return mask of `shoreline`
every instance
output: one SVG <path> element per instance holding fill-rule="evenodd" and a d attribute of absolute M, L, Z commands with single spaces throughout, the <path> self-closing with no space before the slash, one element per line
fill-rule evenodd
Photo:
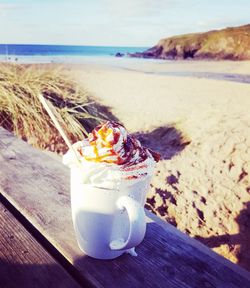
<path fill-rule="evenodd" d="M 49 65 L 72 66 L 80 66 L 101 69 L 108 69 L 121 70 L 156 75 L 160 75 L 170 77 L 186 77 L 208 79 L 218 80 L 250 84 L 250 61 L 220 61 L 206 60 L 202 61 L 194 60 L 167 60 L 151 59 L 131 58 L 127 57 L 123 58 L 112 56 L 48 56 L 20 56 L 12 57 L 14 61 L 3 61 L 0 57 L 0 63 L 9 63 L 35 65 Z M 14 60 L 16 57 L 17 61 Z"/>
<path fill-rule="evenodd" d="M 150 71 L 152 72 L 142 71 L 126 68 L 122 68 L 125 70 L 129 71 L 145 73 L 145 74 L 160 75 L 172 77 L 183 77 L 200 78 L 216 80 L 228 81 L 242 83 L 246 83 L 250 84 L 250 73 L 247 75 L 238 74 L 224 73 L 203 72 L 187 72 L 189 71 L 183 72 L 179 71 L 165 72 L 156 72 Z"/>

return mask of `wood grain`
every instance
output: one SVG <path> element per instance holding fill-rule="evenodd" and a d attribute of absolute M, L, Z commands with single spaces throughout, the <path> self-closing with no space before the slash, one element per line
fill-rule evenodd
<path fill-rule="evenodd" d="M 233 264 L 206 248 L 201 244 L 178 231 L 167 223 L 159 225 L 157 221 L 151 219 L 148 225 L 145 239 L 137 249 L 138 257 L 124 255 L 114 260 L 104 261 L 93 259 L 83 254 L 77 246 L 71 220 L 69 189 L 69 170 L 60 163 L 12 136 L 6 131 L 0 128 L 0 148 L 2 155 L 0 162 L 1 171 L 0 180 L 0 192 L 61 252 L 94 287 L 187 287 L 220 287 L 231 288 L 235 287 L 250 288 L 250 277 L 248 272 Z"/>
<path fill-rule="evenodd" d="M 0 202 L 0 276 L 0 287 L 4 288 L 15 287 L 63 287 L 67 288 L 80 287 L 75 281 L 50 255 L 14 217 Z"/>

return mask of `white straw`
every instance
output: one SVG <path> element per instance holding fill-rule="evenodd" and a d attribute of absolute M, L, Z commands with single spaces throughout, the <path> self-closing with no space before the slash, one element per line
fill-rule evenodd
<path fill-rule="evenodd" d="M 51 108 L 50 108 L 42 94 L 38 94 L 39 99 L 45 109 L 49 115 L 55 126 L 59 132 L 62 137 L 69 148 L 73 153 L 78 163 L 80 163 L 80 161 L 75 150 L 70 142 L 70 141 L 66 135 L 66 134 L 53 113 Z"/>

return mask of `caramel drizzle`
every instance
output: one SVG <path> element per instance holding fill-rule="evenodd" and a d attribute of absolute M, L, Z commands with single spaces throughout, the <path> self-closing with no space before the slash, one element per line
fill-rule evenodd
<path fill-rule="evenodd" d="M 113 147 L 117 144 L 121 137 L 120 128 L 126 129 L 122 125 L 112 121 L 109 121 L 103 125 L 97 126 L 89 135 L 89 142 L 93 149 L 94 156 L 92 157 L 85 156 L 85 159 L 89 161 L 100 162 L 113 163 L 119 165 L 124 165 L 126 170 L 127 171 L 134 170 L 127 167 L 131 166 L 136 165 L 145 161 L 148 157 L 152 156 L 157 163 L 160 158 L 159 154 L 141 146 L 140 142 L 131 136 L 127 135 L 127 139 L 123 139 L 120 151 L 115 151 Z M 107 153 L 103 155 L 99 155 L 99 147 L 107 149 Z M 147 165 L 140 165 L 135 169 L 145 168 Z M 112 133 L 112 140 L 107 140 L 107 138 L 111 136 Z M 134 156 L 137 151 L 138 154 L 136 158 Z M 115 159 L 107 159 L 111 157 L 115 157 Z M 80 151 L 79 151 L 81 156 L 84 154 Z"/>

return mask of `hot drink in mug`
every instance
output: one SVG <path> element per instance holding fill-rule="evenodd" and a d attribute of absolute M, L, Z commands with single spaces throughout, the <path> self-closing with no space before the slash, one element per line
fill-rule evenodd
<path fill-rule="evenodd" d="M 159 159 L 159 155 L 154 152 L 141 146 L 140 142 L 128 134 L 123 126 L 114 122 L 108 122 L 103 125 L 96 127 L 86 140 L 78 142 L 73 145 L 79 161 L 76 161 L 72 151 L 68 151 L 63 158 L 63 162 L 71 168 L 71 202 L 73 223 L 76 236 L 79 247 L 85 254 L 98 259 L 112 259 L 119 256 L 129 249 L 133 248 L 141 243 L 145 235 L 146 227 L 144 206 L 155 164 Z"/>

